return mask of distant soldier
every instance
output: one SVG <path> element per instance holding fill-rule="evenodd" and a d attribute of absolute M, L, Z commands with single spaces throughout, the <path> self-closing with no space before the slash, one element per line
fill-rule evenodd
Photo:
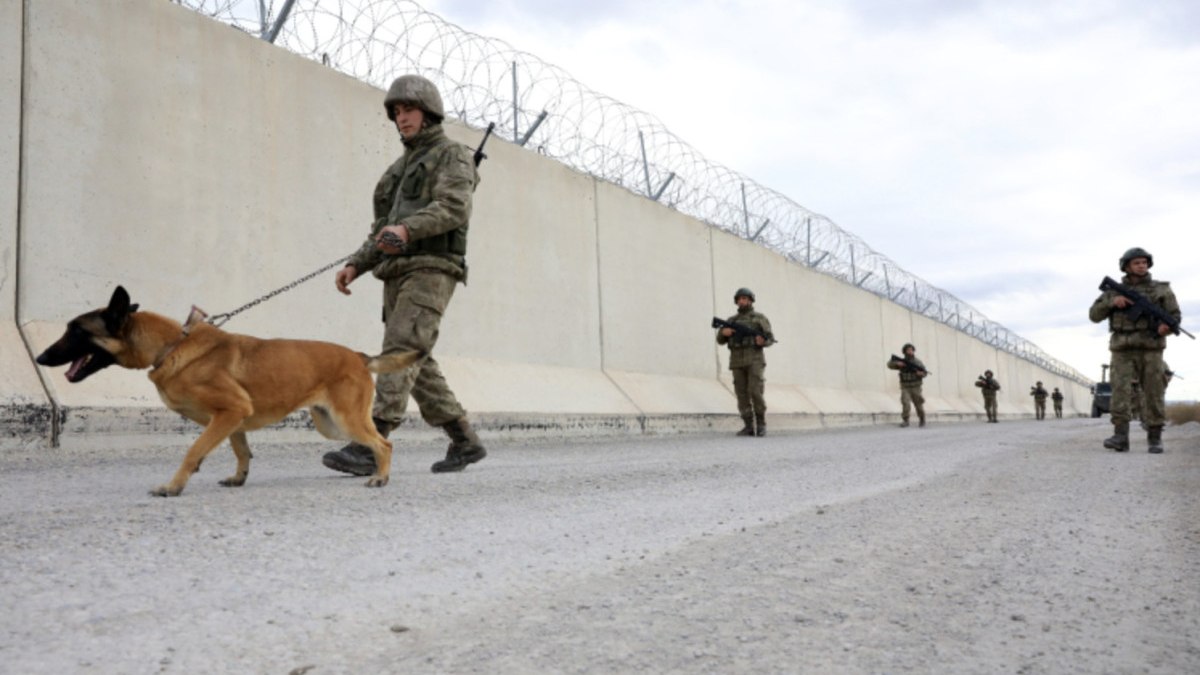
<path fill-rule="evenodd" d="M 929 374 L 922 361 L 915 356 L 915 346 L 907 342 L 902 348 L 903 357 L 899 358 L 894 355 L 886 364 L 889 369 L 898 370 L 901 391 L 902 419 L 901 427 L 909 427 L 910 409 L 915 408 L 918 416 L 920 428 L 926 425 L 926 418 L 923 406 L 922 384 L 923 378 Z"/>
<path fill-rule="evenodd" d="M 1172 332 L 1171 328 L 1142 313 L 1134 314 L 1127 312 L 1135 303 L 1112 288 L 1104 291 L 1094 302 L 1089 311 L 1089 319 L 1096 323 L 1109 320 L 1110 338 L 1112 395 L 1111 416 L 1115 434 L 1104 441 L 1104 447 L 1120 452 L 1129 451 L 1129 435 L 1133 398 L 1132 383 L 1138 380 L 1143 391 L 1143 422 L 1147 430 L 1149 453 L 1163 453 L 1162 430 L 1165 420 L 1165 366 L 1163 358 L 1167 335 Z M 1152 255 L 1140 248 L 1130 248 L 1119 260 L 1120 269 L 1124 273 L 1123 282 L 1175 321 L 1181 320 L 1180 306 L 1168 283 L 1152 280 L 1149 270 L 1153 265 Z"/>
<path fill-rule="evenodd" d="M 775 343 L 770 323 L 766 316 L 754 310 L 755 295 L 749 288 L 740 288 L 735 293 L 734 298 L 738 312 L 726 321 L 749 330 L 743 332 L 727 327 L 718 329 L 716 339 L 718 344 L 727 345 L 730 351 L 729 366 L 732 374 L 738 409 L 745 426 L 737 435 L 742 436 L 766 436 L 764 385 L 765 357 L 763 349 Z"/>
<path fill-rule="evenodd" d="M 981 388 L 983 397 L 985 412 L 987 416 L 987 422 L 992 423 L 998 423 L 997 404 L 997 393 L 1001 388 L 997 380 L 995 379 L 991 370 L 986 370 L 983 375 L 976 379 L 975 386 Z"/>
<path fill-rule="evenodd" d="M 1030 395 L 1034 397 L 1036 417 L 1037 420 L 1045 420 L 1046 401 L 1049 393 L 1043 386 L 1042 382 L 1038 381 L 1035 387 L 1031 387 Z"/>
<path fill-rule="evenodd" d="M 1051 396 L 1052 401 L 1056 418 L 1062 418 L 1062 413 L 1064 396 L 1059 389 L 1060 388 L 1055 387 Z"/>

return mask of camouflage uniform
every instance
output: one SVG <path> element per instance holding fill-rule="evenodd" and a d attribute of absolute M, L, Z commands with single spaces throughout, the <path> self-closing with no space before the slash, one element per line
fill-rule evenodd
<path fill-rule="evenodd" d="M 739 413 L 745 425 L 742 435 L 748 435 L 747 430 L 753 433 L 757 424 L 757 435 L 764 435 L 766 426 L 765 415 L 767 408 L 764 397 L 765 379 L 765 361 L 764 348 L 775 343 L 770 323 L 766 316 L 754 310 L 753 305 L 738 308 L 738 313 L 728 318 L 726 322 L 745 326 L 771 337 L 764 346 L 756 346 L 755 338 L 735 334 L 730 337 L 723 336 L 721 328 L 717 331 L 716 342 L 730 348 L 729 367 L 732 374 Z M 742 294 L 749 289 L 741 289 L 738 295 Z M 753 301 L 753 294 L 747 296 Z"/>
<path fill-rule="evenodd" d="M 431 125 L 404 141 L 406 152 L 383 173 L 374 193 L 375 220 L 369 237 L 348 262 L 361 274 L 369 270 L 383 283 L 384 352 L 414 349 L 430 353 L 437 341 L 440 322 L 458 282 L 466 282 L 466 242 L 473 192 L 479 180 L 470 148 L 446 138 L 442 125 Z M 432 354 L 417 368 L 378 376 L 373 416 L 397 425 L 405 410 L 410 391 L 426 423 L 439 427 L 466 414 L 445 381 Z M 376 247 L 375 237 L 384 226 L 405 224 L 411 240 L 404 254 L 386 255 Z"/>
<path fill-rule="evenodd" d="M 977 379 L 975 386 L 981 387 L 987 421 L 994 423 L 998 422 L 997 393 L 1001 388 L 998 382 L 991 373 L 991 371 L 987 371 L 984 375 Z"/>
<path fill-rule="evenodd" d="M 1130 390 L 1129 413 L 1130 421 L 1142 419 L 1142 413 L 1144 394 L 1139 382 L 1135 379 L 1130 384 Z"/>
<path fill-rule="evenodd" d="M 916 357 L 915 353 L 908 359 L 923 372 L 912 372 L 904 369 L 903 363 L 892 360 L 888 360 L 887 367 L 899 371 L 899 380 L 901 392 L 902 416 L 902 426 L 909 426 L 910 409 L 915 408 L 918 416 L 920 427 L 925 425 L 924 399 L 922 393 L 922 380 L 928 374 L 922 361 Z M 912 345 L 905 345 L 906 348 Z"/>
<path fill-rule="evenodd" d="M 1045 420 L 1046 402 L 1049 392 L 1039 383 L 1031 390 L 1030 395 L 1034 397 L 1035 407 L 1035 415 L 1037 420 Z"/>
<path fill-rule="evenodd" d="M 417 350 L 427 354 L 418 365 L 398 373 L 380 374 L 376 381 L 376 395 L 372 413 L 378 430 L 385 436 L 400 423 L 411 393 L 425 422 L 443 428 L 451 440 L 446 458 L 430 467 L 435 473 L 457 471 L 487 455 L 467 421 L 466 413 L 450 389 L 432 353 L 438 338 L 440 323 L 458 283 L 465 283 L 467 275 L 466 254 L 473 195 L 479 180 L 471 148 L 448 139 L 441 124 L 445 113 L 439 92 L 430 80 L 409 74 L 394 80 L 384 100 L 386 115 L 400 128 L 397 116 L 415 108 L 422 112 L 420 129 L 401 138 L 406 151 L 383 173 L 373 192 L 374 220 L 368 237 L 346 264 L 354 269 L 355 278 L 368 271 L 383 282 L 384 353 Z M 363 455 L 361 446 L 352 444 L 323 458 L 327 467 L 352 473 L 369 470 L 374 458 Z M 399 253 L 385 254 L 376 239 L 384 228 L 403 225 L 409 240 Z"/>
<path fill-rule="evenodd" d="M 1158 334 L 1151 319 L 1145 316 L 1133 321 L 1127 311 L 1116 308 L 1112 303 L 1119 294 L 1107 289 L 1096 299 L 1089 310 L 1089 319 L 1096 323 L 1108 320 L 1110 332 L 1111 374 L 1112 391 L 1111 417 L 1115 432 L 1113 437 L 1105 441 L 1105 446 L 1120 451 L 1128 450 L 1128 428 L 1133 415 L 1134 399 L 1133 382 L 1138 381 L 1142 390 L 1142 420 L 1148 431 L 1151 452 L 1161 452 L 1161 431 L 1165 421 L 1165 369 L 1163 354 L 1167 338 Z M 1147 273 L 1141 277 L 1127 273 L 1121 281 L 1148 299 L 1177 321 L 1181 319 L 1180 307 L 1168 283 L 1155 280 Z M 1149 254 L 1139 249 L 1132 249 L 1122 258 L 1121 267 L 1123 273 L 1128 262 L 1140 257 L 1151 259 Z"/>
<path fill-rule="evenodd" d="M 1056 418 L 1062 418 L 1064 395 L 1060 392 L 1058 388 L 1055 388 L 1051 396 L 1053 403 Z"/>

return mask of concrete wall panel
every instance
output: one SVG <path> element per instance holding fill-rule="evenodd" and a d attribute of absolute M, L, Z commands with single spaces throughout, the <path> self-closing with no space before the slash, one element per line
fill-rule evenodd
<path fill-rule="evenodd" d="M 51 422 L 47 396 L 29 356 L 16 322 L 17 313 L 20 182 L 22 98 L 23 2 L 13 0 L 0 3 L 0 430 L 0 448 L 24 445 L 30 440 L 49 436 Z"/>
<path fill-rule="evenodd" d="M 18 218 L 20 162 L 21 99 L 23 3 L 11 0 L 0 3 L 0 321 L 11 330 L 16 313 Z M 7 354 L 13 346 L 11 334 L 4 334 L 1 347 Z"/>
<path fill-rule="evenodd" d="M 715 346 L 709 325 L 713 310 L 713 286 L 709 227 L 648 199 L 637 199 L 618 186 L 599 182 L 596 187 L 599 236 L 599 269 L 601 319 L 603 327 L 603 361 L 605 369 L 684 377 L 713 378 Z M 680 320 L 662 320 L 664 308 Z"/>

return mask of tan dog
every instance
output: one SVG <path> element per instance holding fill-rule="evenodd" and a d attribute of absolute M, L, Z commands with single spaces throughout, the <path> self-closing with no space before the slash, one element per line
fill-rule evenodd
<path fill-rule="evenodd" d="M 65 335 L 35 359 L 44 367 L 72 363 L 65 376 L 75 383 L 114 363 L 129 369 L 153 368 L 148 375 L 168 407 L 206 428 L 190 448 L 172 480 L 150 492 L 157 496 L 178 496 L 206 456 L 228 437 L 237 459 L 237 472 L 219 484 L 229 487 L 244 485 L 252 456 L 245 433 L 277 422 L 298 408 L 307 407 L 318 431 L 327 438 L 355 441 L 373 449 L 377 469 L 365 485 L 380 488 L 388 483 L 392 445 L 376 431 L 370 415 L 374 389 L 371 374 L 403 370 L 424 356 L 417 351 L 373 357 L 327 342 L 259 338 L 229 333 L 191 317 L 186 328 L 174 320 L 149 312 L 138 312 L 125 289 L 118 285 L 107 307 L 81 315 L 69 323 Z"/>

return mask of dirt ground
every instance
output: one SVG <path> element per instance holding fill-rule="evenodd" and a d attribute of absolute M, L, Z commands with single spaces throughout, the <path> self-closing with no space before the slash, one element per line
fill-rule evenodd
<path fill-rule="evenodd" d="M 318 459 L 331 443 L 260 444 L 245 488 L 220 488 L 215 482 L 233 471 L 233 453 L 219 449 L 178 499 L 147 495 L 174 471 L 190 438 L 181 437 L 141 450 L 102 437 L 71 450 L 6 451 L 0 461 L 0 673 L 503 673 L 714 672 L 909 673 L 1200 673 L 1200 423 L 1166 430 L 1167 454 L 1150 456 L 1141 437 L 1127 455 L 1101 449 L 1106 420 L 1073 419 L 780 433 L 759 440 L 710 435 L 536 443 L 491 442 L 489 458 L 461 474 L 432 475 L 427 466 L 441 455 L 442 444 L 400 442 L 390 485 L 377 491 L 323 469 Z"/>

